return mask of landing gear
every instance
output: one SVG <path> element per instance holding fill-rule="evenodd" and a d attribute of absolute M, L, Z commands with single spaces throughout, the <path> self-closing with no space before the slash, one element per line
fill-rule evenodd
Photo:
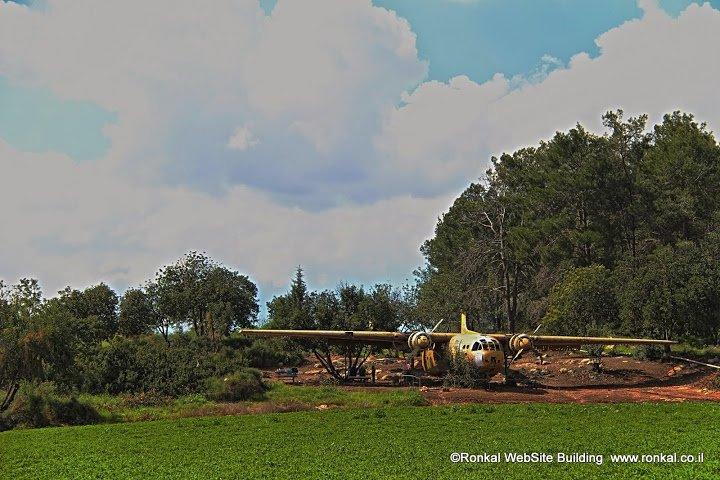
<path fill-rule="evenodd" d="M 517 384 L 516 380 L 510 373 L 508 356 L 504 354 L 504 375 L 505 379 L 504 380 L 504 384 L 508 386 L 516 386 Z"/>

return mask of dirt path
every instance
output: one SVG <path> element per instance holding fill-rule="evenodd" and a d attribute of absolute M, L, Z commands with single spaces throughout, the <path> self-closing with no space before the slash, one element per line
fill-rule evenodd
<path fill-rule="evenodd" d="M 544 357 L 541 364 L 535 357 L 524 358 L 512 365 L 512 369 L 519 380 L 518 386 L 513 387 L 504 385 L 502 376 L 496 377 L 487 389 L 462 389 L 435 387 L 424 387 L 420 390 L 430 403 L 436 405 L 463 403 L 512 403 L 535 402 L 558 403 L 588 403 L 714 401 L 720 403 L 720 391 L 711 387 L 718 375 L 717 371 L 678 361 L 652 361 L 623 356 L 613 357 L 603 357 L 601 371 L 594 371 L 591 360 L 577 353 L 550 351 Z M 302 369 L 300 378 L 311 385 L 322 374 L 322 370 L 306 368 Z M 384 372 L 401 370 L 401 363 L 379 364 Z M 380 386 L 370 387 L 353 386 L 341 388 L 356 389 L 382 389 L 399 387 Z"/>
<path fill-rule="evenodd" d="M 551 353 L 543 360 L 548 363 L 539 364 L 533 359 L 526 359 L 515 366 L 516 373 L 526 382 L 535 386 L 521 385 L 514 387 L 506 386 L 500 383 L 491 383 L 490 390 L 444 389 L 426 389 L 423 393 L 432 404 L 467 403 L 507 403 L 530 402 L 563 403 L 590 403 L 710 401 L 720 402 L 720 390 L 711 388 L 711 384 L 718 375 L 715 371 L 680 362 L 650 361 L 624 357 L 603 358 L 601 372 L 594 372 L 588 359 L 560 353 Z"/>
<path fill-rule="evenodd" d="M 720 402 L 720 391 L 713 391 L 706 388 L 701 388 L 691 385 L 651 387 L 614 387 L 592 388 L 576 388 L 564 389 L 560 387 L 548 388 L 509 387 L 493 385 L 490 390 L 450 389 L 446 391 L 440 388 L 436 389 L 428 389 L 422 393 L 432 405 L 463 403 L 520 403 L 533 402 L 556 403 L 607 403 L 668 401 L 672 402 L 693 401 L 713 401 Z"/>

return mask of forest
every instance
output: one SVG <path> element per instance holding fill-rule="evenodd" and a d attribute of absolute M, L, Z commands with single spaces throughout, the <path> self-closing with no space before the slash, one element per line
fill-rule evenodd
<path fill-rule="evenodd" d="M 25 278 L 12 285 L 0 282 L 0 430 L 17 426 L 93 422 L 93 411 L 75 398 L 75 394 L 139 394 L 151 392 L 169 396 L 200 394 L 223 400 L 241 400 L 263 395 L 267 387 L 256 368 L 296 365 L 310 352 L 331 369 L 329 345 L 243 339 L 236 330 L 262 325 L 268 328 L 347 329 L 393 330 L 434 324 L 442 317 L 451 330 L 460 312 L 467 312 L 474 328 L 481 331 L 526 331 L 541 326 L 543 333 L 583 335 L 626 335 L 676 339 L 695 345 L 717 344 L 720 335 L 720 148 L 712 132 L 690 114 L 673 112 L 651 127 L 646 116 L 625 119 L 621 110 L 604 114 L 605 133 L 596 134 L 580 125 L 536 145 L 492 158 L 492 168 L 466 188 L 437 223 L 434 235 L 420 246 L 426 262 L 414 272 L 415 282 L 407 285 L 378 284 L 370 287 L 341 283 L 335 290 L 309 291 L 303 270 L 298 266 L 288 291 L 267 302 L 267 318 L 259 319 L 258 290 L 249 273 L 240 273 L 199 252 L 190 252 L 174 263 L 160 268 L 152 279 L 118 294 L 104 282 L 81 290 L 69 286 L 51 297 L 44 296 L 38 279 Z M 359 364 L 366 353 L 357 351 L 353 361 Z"/>

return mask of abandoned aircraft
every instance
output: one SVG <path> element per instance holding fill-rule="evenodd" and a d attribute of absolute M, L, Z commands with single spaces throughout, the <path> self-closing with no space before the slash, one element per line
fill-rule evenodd
<path fill-rule="evenodd" d="M 448 372 L 452 360 L 462 358 L 488 378 L 507 370 L 508 364 L 528 352 L 536 352 L 538 348 L 570 348 L 585 345 L 661 345 L 667 350 L 675 341 L 665 340 L 630 338 L 556 336 L 536 335 L 537 330 L 531 334 L 481 333 L 468 329 L 466 315 L 462 313 L 460 323 L 460 332 L 436 332 L 442 320 L 431 331 L 421 330 L 410 332 L 364 331 L 244 329 L 240 333 L 253 337 L 279 337 L 323 340 L 332 343 L 348 343 L 371 344 L 406 350 L 410 352 L 408 356 L 414 367 L 430 375 L 442 375 Z"/>

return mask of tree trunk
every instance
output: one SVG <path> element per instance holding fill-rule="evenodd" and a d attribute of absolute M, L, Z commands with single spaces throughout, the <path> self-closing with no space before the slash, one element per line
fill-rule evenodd
<path fill-rule="evenodd" d="M 3 401 L 0 405 L 0 412 L 5 411 L 12 403 L 20 386 L 19 383 L 15 382 L 10 387 L 6 393 Z"/>

